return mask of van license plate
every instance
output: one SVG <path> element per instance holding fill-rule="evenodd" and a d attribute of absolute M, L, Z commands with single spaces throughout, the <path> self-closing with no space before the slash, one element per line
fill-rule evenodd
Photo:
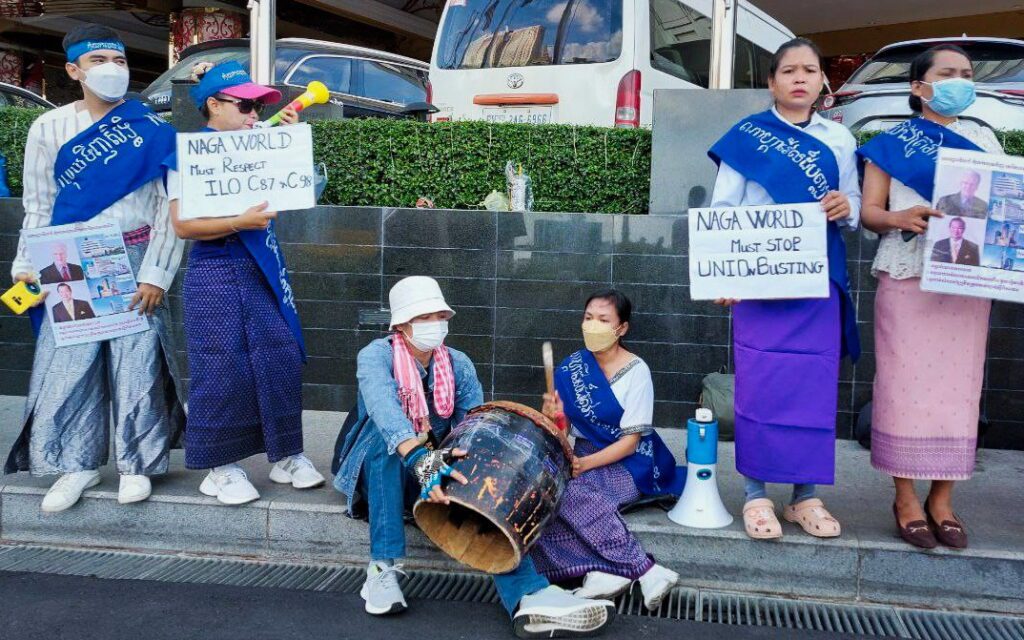
<path fill-rule="evenodd" d="M 538 124 L 547 124 L 551 122 L 552 107 L 528 108 L 516 108 L 487 108 L 483 110 L 485 121 L 492 123 L 515 123 Z"/>

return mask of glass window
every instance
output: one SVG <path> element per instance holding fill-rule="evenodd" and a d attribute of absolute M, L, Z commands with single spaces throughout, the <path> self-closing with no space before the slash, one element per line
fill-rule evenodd
<path fill-rule="evenodd" d="M 705 88 L 709 87 L 709 77 L 712 23 L 708 17 L 674 0 L 650 0 L 651 64 L 656 69 Z"/>
<path fill-rule="evenodd" d="M 249 49 L 238 47 L 223 47 L 195 53 L 183 59 L 162 74 L 151 84 L 147 92 L 167 91 L 171 90 L 171 81 L 175 79 L 184 79 L 188 78 L 194 65 L 202 60 L 217 64 L 228 61 L 236 61 L 249 71 Z M 275 77 L 279 82 L 283 80 L 287 71 L 298 57 L 306 52 L 300 50 L 283 47 L 276 49 Z"/>
<path fill-rule="evenodd" d="M 426 100 L 426 90 L 424 81 L 416 71 L 405 67 L 366 60 L 361 61 L 363 86 L 361 95 L 373 99 L 400 104 L 408 104 L 416 102 L 422 102 Z"/>
<path fill-rule="evenodd" d="M 1024 82 L 1024 47 L 995 43 L 962 43 L 974 62 L 975 80 L 982 83 Z M 909 65 L 917 55 L 927 49 L 927 45 L 913 45 L 888 50 L 874 57 L 854 73 L 847 83 L 854 84 L 872 84 L 909 83 Z"/>
<path fill-rule="evenodd" d="M 737 36 L 734 55 L 734 73 L 733 84 L 734 88 L 766 88 L 768 79 L 772 54 L 754 44 L 742 36 Z"/>
<path fill-rule="evenodd" d="M 331 92 L 342 93 L 351 93 L 352 58 L 338 56 L 314 56 L 302 60 L 288 80 L 289 85 L 304 87 L 312 81 L 319 81 L 326 85 Z"/>
<path fill-rule="evenodd" d="M 4 95 L 7 105 L 10 106 L 25 108 L 37 108 L 44 105 L 39 101 L 34 100 L 26 96 L 12 92 Z"/>
<path fill-rule="evenodd" d="M 622 0 L 465 0 L 458 5 L 449 4 L 437 52 L 437 66 L 447 69 L 467 69 L 609 62 L 618 58 L 622 48 Z"/>

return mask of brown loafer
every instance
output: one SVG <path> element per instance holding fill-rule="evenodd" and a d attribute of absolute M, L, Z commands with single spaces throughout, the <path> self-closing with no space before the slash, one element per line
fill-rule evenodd
<path fill-rule="evenodd" d="M 932 516 L 926 505 L 925 510 L 929 525 L 934 531 L 935 536 L 939 542 L 948 547 L 956 549 L 965 549 L 968 545 L 968 541 L 966 533 L 962 524 L 959 520 L 944 520 L 939 524 Z"/>
<path fill-rule="evenodd" d="M 932 531 L 928 523 L 923 520 L 919 520 L 908 522 L 905 526 L 901 526 L 899 522 L 899 513 L 895 502 L 893 505 L 893 511 L 899 536 L 908 543 L 919 548 L 926 549 L 933 549 L 938 545 L 938 541 Z"/>

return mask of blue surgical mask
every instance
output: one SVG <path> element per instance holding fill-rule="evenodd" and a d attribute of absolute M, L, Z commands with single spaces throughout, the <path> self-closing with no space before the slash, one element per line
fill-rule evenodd
<path fill-rule="evenodd" d="M 933 90 L 933 98 L 925 101 L 934 112 L 946 117 L 955 117 L 962 113 L 976 101 L 976 95 L 974 82 L 965 78 L 951 78 L 931 83 L 923 82 L 932 86 Z"/>

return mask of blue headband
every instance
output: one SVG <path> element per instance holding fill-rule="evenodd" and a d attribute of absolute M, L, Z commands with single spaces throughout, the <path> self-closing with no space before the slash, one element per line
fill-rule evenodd
<path fill-rule="evenodd" d="M 101 50 L 113 50 L 118 51 L 123 54 L 125 53 L 125 47 L 123 43 L 119 41 L 106 41 L 86 40 L 75 43 L 67 48 L 66 53 L 68 62 L 74 63 L 82 56 L 92 51 Z"/>

